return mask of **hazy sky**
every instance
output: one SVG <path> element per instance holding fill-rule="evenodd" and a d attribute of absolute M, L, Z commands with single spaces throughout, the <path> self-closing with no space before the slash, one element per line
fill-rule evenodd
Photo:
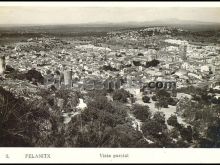
<path fill-rule="evenodd" d="M 159 8 L 146 7 L 142 8 L 138 7 L 134 8 L 130 7 L 72 7 L 42 7 L 26 6 L 24 7 L 20 6 L 16 7 L 10 6 L 0 6 L 0 24 L 71 24 L 80 23 L 103 22 L 111 22 L 116 23 L 132 21 L 146 21 L 159 20 L 170 19 L 191 20 L 213 22 L 220 22 L 220 8 L 191 8 L 187 7 L 181 8 L 168 8 L 170 7 L 163 8 L 159 7 Z"/>

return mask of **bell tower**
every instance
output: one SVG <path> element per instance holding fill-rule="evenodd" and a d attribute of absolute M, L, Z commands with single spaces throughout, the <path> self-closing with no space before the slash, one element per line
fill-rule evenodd
<path fill-rule="evenodd" d="M 0 75 L 3 75 L 5 71 L 6 67 L 5 56 L 1 56 L 0 59 Z"/>

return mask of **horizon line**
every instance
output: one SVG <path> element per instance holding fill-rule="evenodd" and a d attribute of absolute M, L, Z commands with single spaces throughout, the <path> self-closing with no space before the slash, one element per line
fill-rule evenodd
<path fill-rule="evenodd" d="M 145 22 L 147 26 L 147 23 L 152 23 L 153 26 L 154 22 L 156 24 L 161 24 L 160 26 L 164 26 L 162 25 L 163 23 L 165 27 L 167 25 L 179 25 L 183 24 L 187 25 L 188 24 L 192 25 L 192 22 L 190 21 L 194 21 L 195 22 L 194 25 L 203 24 L 219 24 L 220 26 L 220 22 L 203 21 L 189 20 L 183 20 L 170 18 L 170 19 L 163 20 L 159 20 L 141 21 L 135 21 L 117 22 L 91 22 L 73 23 L 29 23 L 10 23 L 1 24 L 0 22 L 0 26 L 51 26 L 49 25 L 54 26 L 60 25 L 58 26 L 67 25 L 105 25 L 109 24 L 116 25 L 121 25 L 126 24 L 124 25 L 140 26 L 140 24 L 145 24 Z M 168 20 L 171 20 L 170 22 L 167 22 L 165 23 L 163 22 Z M 175 22 L 175 21 L 180 21 L 179 23 Z M 176 20 L 173 22 L 172 22 L 172 20 Z M 182 20 L 183 22 L 182 24 L 181 22 Z M 187 21 L 189 22 L 191 23 L 187 23 Z M 139 23 L 139 25 L 137 24 L 135 23 Z M 145 25 L 141 25 L 143 26 Z"/>

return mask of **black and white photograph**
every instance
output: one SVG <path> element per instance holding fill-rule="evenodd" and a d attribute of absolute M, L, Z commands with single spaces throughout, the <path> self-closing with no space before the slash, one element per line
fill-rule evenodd
<path fill-rule="evenodd" d="M 0 147 L 32 147 L 81 148 L 220 148 L 220 142 L 220 4 L 211 7 L 181 6 L 142 6 L 122 5 L 102 6 L 98 5 L 86 6 L 86 1 L 81 5 L 53 5 L 49 3 L 42 5 L 8 5 L 0 4 Z"/>

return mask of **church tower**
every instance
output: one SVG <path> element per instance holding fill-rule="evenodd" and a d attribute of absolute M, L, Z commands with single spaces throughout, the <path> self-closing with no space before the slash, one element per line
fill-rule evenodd
<path fill-rule="evenodd" d="M 5 71 L 6 67 L 5 56 L 1 56 L 3 57 L 0 57 L 0 75 L 3 75 Z"/>
<path fill-rule="evenodd" d="M 180 56 L 183 61 L 186 61 L 187 59 L 187 45 L 180 45 L 179 50 L 180 50 L 179 53 Z"/>

